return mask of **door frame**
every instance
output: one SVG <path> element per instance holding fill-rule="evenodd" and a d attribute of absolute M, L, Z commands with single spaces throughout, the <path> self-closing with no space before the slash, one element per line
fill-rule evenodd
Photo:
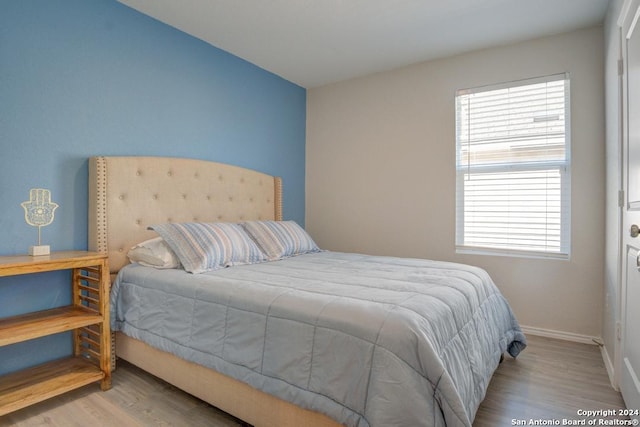
<path fill-rule="evenodd" d="M 629 203 L 629 135 L 628 102 L 627 43 L 628 31 L 632 28 L 640 32 L 640 0 L 624 0 L 617 22 L 619 42 L 618 102 L 619 112 L 618 123 L 619 127 L 618 134 L 618 143 L 620 147 L 620 181 L 621 194 L 619 206 L 619 237 L 618 252 L 617 315 L 615 328 L 614 369 L 613 387 L 619 391 L 621 386 L 624 358 L 623 350 L 626 338 L 626 324 L 627 306 L 626 302 L 629 250 L 640 251 L 640 243 L 634 246 L 627 244 L 625 236 L 628 232 L 626 225 L 626 211 L 640 211 L 640 203 Z M 629 19 L 633 20 L 631 25 L 626 29 Z"/>

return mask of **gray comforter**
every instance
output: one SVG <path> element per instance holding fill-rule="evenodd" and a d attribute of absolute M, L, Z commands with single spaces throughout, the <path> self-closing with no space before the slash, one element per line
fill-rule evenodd
<path fill-rule="evenodd" d="M 508 351 L 514 358 L 526 345 L 526 341 L 506 301 L 484 270 L 466 265 L 414 259 L 380 257 L 331 252 L 320 252 L 274 262 L 234 267 L 194 276 L 181 270 L 158 270 L 133 264 L 122 269 L 112 289 L 111 300 L 113 328 L 162 350 L 211 368 L 300 406 L 324 413 L 348 426 L 470 426 L 502 353 Z"/>

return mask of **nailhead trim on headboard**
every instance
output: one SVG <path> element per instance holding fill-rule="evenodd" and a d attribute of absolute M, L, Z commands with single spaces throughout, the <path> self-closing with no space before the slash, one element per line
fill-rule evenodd
<path fill-rule="evenodd" d="M 108 233 L 107 226 L 107 207 L 106 194 L 107 188 L 106 184 L 107 170 L 106 159 L 103 157 L 95 157 L 90 159 L 89 164 L 89 210 L 89 249 L 96 252 L 107 253 L 107 237 Z"/>
<path fill-rule="evenodd" d="M 282 179 L 279 177 L 274 177 L 274 186 L 275 218 L 276 221 L 283 221 L 282 212 L 283 208 L 282 201 Z"/>

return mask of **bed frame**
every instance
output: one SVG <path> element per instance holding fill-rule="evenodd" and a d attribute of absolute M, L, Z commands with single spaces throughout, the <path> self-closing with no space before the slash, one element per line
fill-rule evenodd
<path fill-rule="evenodd" d="M 137 243 L 156 236 L 154 232 L 147 230 L 147 225 L 166 222 L 204 222 L 254 220 L 282 220 L 282 179 L 245 168 L 202 160 L 160 157 L 91 157 L 89 161 L 89 249 L 108 254 L 112 279 L 128 261 L 126 255 L 129 248 Z M 254 426 L 285 427 L 335 427 L 339 424 L 325 415 L 296 406 L 208 368 L 184 360 L 117 332 L 114 339 L 116 355 L 187 392 Z"/>

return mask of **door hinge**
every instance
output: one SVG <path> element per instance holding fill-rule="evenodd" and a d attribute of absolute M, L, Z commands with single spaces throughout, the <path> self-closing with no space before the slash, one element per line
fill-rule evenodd
<path fill-rule="evenodd" d="M 624 190 L 619 190 L 618 193 L 618 206 L 620 207 L 624 207 Z"/>
<path fill-rule="evenodd" d="M 620 59 L 618 61 L 618 75 L 621 76 L 624 74 L 624 68 L 623 61 L 624 60 Z"/>
<path fill-rule="evenodd" d="M 620 322 L 616 322 L 615 326 L 616 328 L 616 336 L 617 340 L 621 340 L 622 337 L 621 324 Z"/>

